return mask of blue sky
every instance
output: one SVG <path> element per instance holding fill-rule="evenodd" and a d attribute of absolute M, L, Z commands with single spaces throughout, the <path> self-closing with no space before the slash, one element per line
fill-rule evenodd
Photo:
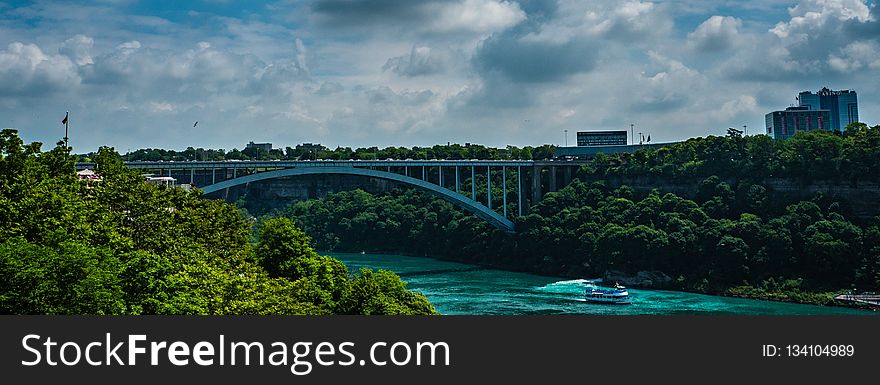
<path fill-rule="evenodd" d="M 764 113 L 791 105 L 797 92 L 823 88 L 857 90 L 862 121 L 880 124 L 880 12 L 871 0 L 750 1 L 502 0 L 295 0 L 266 2 L 221 0 L 183 1 L 139 1 L 135 0 L 0 2 L 0 127 L 18 128 L 26 140 L 53 143 L 64 135 L 60 121 L 66 110 L 71 110 L 71 143 L 79 153 L 110 145 L 123 152 L 143 147 L 241 149 L 249 140 L 273 142 L 277 147 L 315 141 L 330 146 L 405 146 L 473 142 L 496 146 L 562 144 L 567 129 L 571 144 L 577 130 L 628 128 L 630 124 L 660 142 L 725 132 L 726 128 L 747 126 L 750 133 L 762 132 Z"/>

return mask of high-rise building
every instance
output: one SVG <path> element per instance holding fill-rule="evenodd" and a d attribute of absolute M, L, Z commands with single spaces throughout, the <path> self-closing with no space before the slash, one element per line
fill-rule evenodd
<path fill-rule="evenodd" d="M 783 111 L 776 111 L 766 114 L 765 118 L 767 133 L 775 139 L 786 139 L 794 135 L 800 131 L 823 130 L 830 130 L 829 123 L 833 117 L 829 110 L 812 110 L 802 106 L 797 107 L 789 107 Z"/>
<path fill-rule="evenodd" d="M 797 98 L 799 107 L 804 107 L 808 110 L 826 110 L 830 111 L 830 119 L 828 130 L 841 131 L 845 129 L 849 123 L 859 122 L 858 112 L 857 93 L 853 90 L 845 90 L 835 91 L 827 88 L 823 88 L 814 94 L 809 91 L 800 92 Z"/>

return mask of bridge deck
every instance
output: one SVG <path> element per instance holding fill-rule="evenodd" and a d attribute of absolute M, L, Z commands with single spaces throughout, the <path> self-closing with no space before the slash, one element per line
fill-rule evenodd
<path fill-rule="evenodd" d="M 490 167 L 569 166 L 573 166 L 587 163 L 582 160 L 546 160 L 542 161 L 520 160 L 359 160 L 316 160 L 292 161 L 288 160 L 268 161 L 238 161 L 228 160 L 223 161 L 132 161 L 123 163 L 129 168 L 148 169 L 200 169 L 223 168 L 245 169 L 262 168 L 322 167 L 447 167 L 451 166 L 466 167 Z M 80 162 L 76 164 L 78 170 L 96 167 L 94 162 Z"/>

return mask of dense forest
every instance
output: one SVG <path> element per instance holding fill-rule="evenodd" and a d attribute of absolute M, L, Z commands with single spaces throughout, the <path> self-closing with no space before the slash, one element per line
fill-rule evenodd
<path fill-rule="evenodd" d="M 509 146 L 505 148 L 494 148 L 476 144 L 465 143 L 465 145 L 457 144 L 437 145 L 430 147 L 388 147 L 384 148 L 372 147 L 351 148 L 347 147 L 338 147 L 332 150 L 318 145 L 304 147 L 300 146 L 275 149 L 268 151 L 254 146 L 240 150 L 209 149 L 189 147 L 182 151 L 159 149 L 141 149 L 121 155 L 124 161 L 211 161 L 234 160 L 376 160 L 395 159 L 399 160 L 466 159 L 495 160 L 538 160 L 551 158 L 555 150 L 553 145 L 544 145 L 536 147 L 527 146 L 523 147 Z M 79 161 L 91 161 L 95 153 L 79 155 Z"/>
<path fill-rule="evenodd" d="M 201 199 L 201 193 L 147 183 L 136 173 L 125 168 L 113 148 L 101 148 L 93 157 L 102 180 L 79 180 L 75 174 L 74 159 L 62 142 L 48 152 L 42 152 L 40 143 L 24 144 L 15 130 L 6 129 L 0 132 L 0 314 L 432 314 L 437 313 L 423 295 L 409 291 L 399 277 L 390 272 L 364 270 L 352 276 L 340 261 L 315 253 L 307 236 L 286 217 L 262 221 L 256 226 L 232 205 L 220 201 Z"/>
<path fill-rule="evenodd" d="M 612 156 L 601 156 L 580 170 L 580 179 L 559 191 L 547 194 L 526 215 L 516 218 L 517 234 L 508 235 L 446 202 L 410 189 L 375 196 L 361 191 L 335 193 L 318 200 L 299 202 L 269 216 L 291 218 L 315 239 L 316 247 L 324 250 L 379 251 L 436 256 L 545 274 L 578 277 L 633 275 L 641 271 L 658 272 L 670 279 L 661 286 L 677 289 L 819 303 L 831 302 L 832 292 L 854 289 L 862 291 L 880 289 L 880 218 L 858 218 L 851 215 L 845 197 L 830 197 L 819 194 L 808 200 L 787 201 L 762 183 L 766 177 L 794 178 L 803 182 L 819 179 L 850 183 L 878 180 L 877 163 L 880 159 L 880 127 L 853 126 L 845 135 L 823 132 L 804 132 L 786 141 L 774 141 L 764 136 L 748 137 L 737 136 L 697 138 L 666 148 Z M 701 178 L 690 199 L 660 190 L 638 193 L 626 185 L 611 189 L 604 179 L 615 176 L 626 177 Z"/>
<path fill-rule="evenodd" d="M 724 178 L 738 178 L 758 181 L 772 177 L 798 178 L 804 181 L 827 180 L 842 182 L 856 182 L 860 180 L 880 181 L 880 126 L 869 127 L 863 123 L 853 123 L 842 133 L 817 130 L 800 132 L 787 140 L 776 140 L 764 135 L 748 136 L 734 135 L 701 137 L 659 148 L 638 151 L 632 154 L 610 155 L 600 154 L 588 165 L 582 169 L 581 176 L 598 177 L 660 177 L 671 179 L 717 176 Z"/>

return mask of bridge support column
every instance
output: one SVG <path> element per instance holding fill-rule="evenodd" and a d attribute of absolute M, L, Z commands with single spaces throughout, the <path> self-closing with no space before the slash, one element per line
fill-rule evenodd
<path fill-rule="evenodd" d="M 551 166 L 550 169 L 551 173 L 550 174 L 550 192 L 554 192 L 558 191 L 556 172 L 557 171 L 555 166 Z"/>
<path fill-rule="evenodd" d="M 233 178 L 234 180 L 237 176 L 237 168 L 233 168 Z"/>
<path fill-rule="evenodd" d="M 443 175 L 443 171 L 442 166 L 438 166 L 439 182 L 440 187 L 444 187 Z"/>
<path fill-rule="evenodd" d="M 490 210 L 492 208 L 492 204 L 491 185 L 491 166 L 487 166 L 487 206 Z"/>
<path fill-rule="evenodd" d="M 190 184 L 194 185 L 194 169 L 191 169 L 190 178 Z"/>
<path fill-rule="evenodd" d="M 427 180 L 426 175 L 426 166 L 422 166 L 422 180 L 426 181 Z"/>
<path fill-rule="evenodd" d="M 459 166 L 455 166 L 455 188 L 457 193 L 460 193 L 460 173 Z"/>
<path fill-rule="evenodd" d="M 475 177 L 475 166 L 471 166 L 472 172 L 471 178 L 472 196 L 472 200 L 476 201 L 476 191 L 475 182 L 476 184 Z"/>
<path fill-rule="evenodd" d="M 542 196 L 541 189 L 541 167 L 537 166 L 533 166 L 532 179 L 532 200 L 531 204 L 533 205 L 537 204 L 540 200 Z"/>
<path fill-rule="evenodd" d="M 409 168 L 408 166 L 404 166 L 405 170 L 405 176 L 409 176 Z"/>
<path fill-rule="evenodd" d="M 522 196 L 523 192 L 522 177 L 522 166 L 518 166 L 517 175 L 517 180 L 518 186 L 517 190 L 518 208 L 518 216 L 522 216 L 523 208 Z"/>
<path fill-rule="evenodd" d="M 215 184 L 216 182 L 216 169 L 214 168 L 212 168 L 212 184 Z"/>
<path fill-rule="evenodd" d="M 502 168 L 503 174 L 502 172 L 503 198 L 503 215 L 506 219 L 507 217 L 507 195 L 506 174 L 506 166 L 503 166 Z"/>

